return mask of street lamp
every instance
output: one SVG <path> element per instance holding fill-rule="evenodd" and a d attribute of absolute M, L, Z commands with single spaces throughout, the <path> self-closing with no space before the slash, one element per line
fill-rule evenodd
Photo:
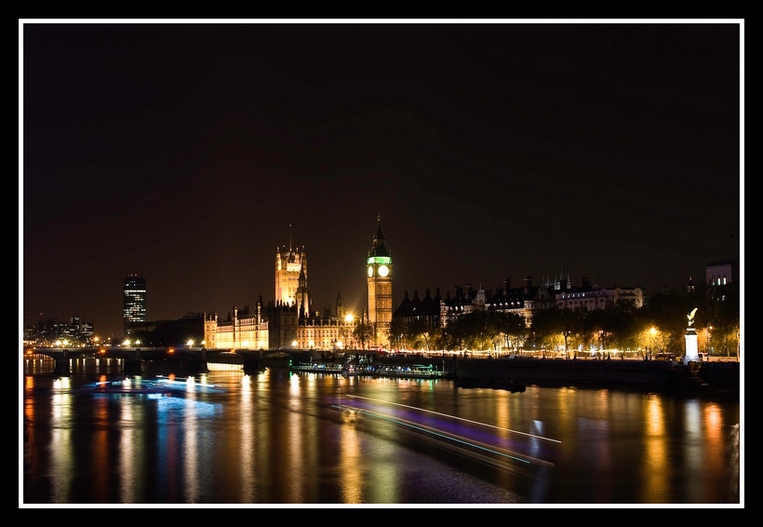
<path fill-rule="evenodd" d="M 649 330 L 649 334 L 650 338 L 649 342 L 650 346 L 650 355 L 653 355 L 653 351 L 655 347 L 658 331 L 653 325 Z"/>

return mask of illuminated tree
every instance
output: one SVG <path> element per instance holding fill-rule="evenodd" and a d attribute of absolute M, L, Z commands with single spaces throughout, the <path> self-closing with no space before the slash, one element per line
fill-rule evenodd
<path fill-rule="evenodd" d="M 375 340 L 376 334 L 376 329 L 373 325 L 369 324 L 364 321 L 360 321 L 353 330 L 352 334 L 355 339 L 360 343 L 362 349 L 366 349 L 366 344 L 367 342 Z"/>

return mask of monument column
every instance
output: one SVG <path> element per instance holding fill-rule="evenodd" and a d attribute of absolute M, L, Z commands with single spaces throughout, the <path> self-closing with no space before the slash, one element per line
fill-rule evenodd
<path fill-rule="evenodd" d="M 687 315 L 688 323 L 687 331 L 685 335 L 686 347 L 686 352 L 684 358 L 684 364 L 688 364 L 690 362 L 694 362 L 699 361 L 697 335 L 693 326 L 694 322 L 694 317 L 698 308 L 694 308 L 691 313 Z"/>

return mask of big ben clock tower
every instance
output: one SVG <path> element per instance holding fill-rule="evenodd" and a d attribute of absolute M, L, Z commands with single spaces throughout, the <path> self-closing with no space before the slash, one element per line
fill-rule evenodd
<path fill-rule="evenodd" d="M 368 256 L 366 264 L 367 268 L 368 300 L 368 315 L 370 324 L 374 326 L 376 331 L 376 337 L 375 341 L 377 345 L 387 346 L 393 309 L 392 304 L 392 259 L 385 245 L 380 223 L 380 214 L 377 219 L 377 229 L 373 241 L 373 246 Z"/>

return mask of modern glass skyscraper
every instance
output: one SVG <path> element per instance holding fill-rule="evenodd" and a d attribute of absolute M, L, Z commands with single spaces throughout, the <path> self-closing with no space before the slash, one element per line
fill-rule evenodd
<path fill-rule="evenodd" d="M 132 325 L 136 323 L 146 323 L 146 279 L 136 274 L 132 274 L 123 279 L 123 328 L 125 337 L 130 335 Z"/>

